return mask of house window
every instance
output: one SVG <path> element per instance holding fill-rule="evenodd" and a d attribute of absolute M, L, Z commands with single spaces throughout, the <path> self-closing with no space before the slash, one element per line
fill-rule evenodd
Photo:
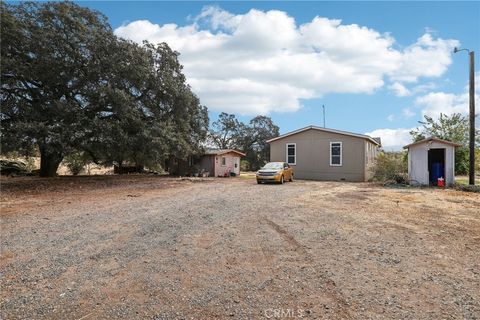
<path fill-rule="evenodd" d="M 287 143 L 286 146 L 286 162 L 291 165 L 295 165 L 296 163 L 296 144 L 294 143 Z"/>
<path fill-rule="evenodd" d="M 342 142 L 330 142 L 330 166 L 342 166 Z"/>
<path fill-rule="evenodd" d="M 226 157 L 222 157 L 221 164 L 221 166 L 226 166 Z"/>

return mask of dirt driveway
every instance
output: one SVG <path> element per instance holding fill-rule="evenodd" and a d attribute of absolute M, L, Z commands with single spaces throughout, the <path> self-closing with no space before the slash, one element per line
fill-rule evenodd
<path fill-rule="evenodd" d="M 218 179 L 196 182 L 167 178 L 138 176 L 41 180 L 30 178 L 2 181 L 0 307 L 1 319 L 33 318 L 38 319 L 93 319 L 116 318 L 132 319 L 287 318 L 430 319 L 480 319 L 480 195 L 449 190 L 413 189 L 388 189 L 367 184 L 299 181 L 282 185 L 258 185 L 249 179 Z"/>

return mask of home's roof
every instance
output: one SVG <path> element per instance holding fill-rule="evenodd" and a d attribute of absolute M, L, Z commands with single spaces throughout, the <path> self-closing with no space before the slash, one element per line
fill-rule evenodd
<path fill-rule="evenodd" d="M 407 145 L 402 148 L 406 149 L 409 148 L 411 146 L 420 144 L 424 143 L 433 142 L 433 141 L 458 147 L 459 147 L 463 145 L 456 143 L 446 140 L 441 139 L 434 137 L 429 137 Z"/>
<path fill-rule="evenodd" d="M 232 149 L 206 149 L 204 153 L 204 155 L 220 155 L 232 152 L 235 153 L 239 154 L 241 156 L 245 156 L 245 154 L 239 151 Z"/>
<path fill-rule="evenodd" d="M 371 142 L 381 147 L 380 138 L 373 138 L 367 135 L 354 133 L 350 132 L 332 129 L 315 126 L 312 125 L 307 127 L 303 128 L 284 134 L 272 139 L 268 140 L 267 139 L 267 143 L 293 135 L 299 133 L 306 131 L 311 129 L 316 130 L 333 133 L 345 135 L 350 136 L 357 137 L 369 140 Z"/>
<path fill-rule="evenodd" d="M 373 137 L 373 140 L 377 141 L 380 146 L 381 146 L 381 138 L 379 137 Z"/>

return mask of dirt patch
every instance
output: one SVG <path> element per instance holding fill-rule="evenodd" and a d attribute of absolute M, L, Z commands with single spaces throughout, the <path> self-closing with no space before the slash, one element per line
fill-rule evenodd
<path fill-rule="evenodd" d="M 362 201 L 371 199 L 375 194 L 376 193 L 370 190 L 362 190 L 360 191 L 355 191 L 357 192 L 351 191 L 345 192 L 341 192 L 335 195 L 335 197 L 342 200 L 357 201 Z"/>
<path fill-rule="evenodd" d="M 60 176 L 53 178 L 25 177 L 10 177 L 0 176 L 0 180 L 2 191 L 2 197 L 18 197 L 24 195 L 30 195 L 52 193 L 63 193 L 71 191 L 84 191 L 89 192 L 104 189 L 108 189 L 110 193 L 117 188 L 124 188 L 133 187 L 136 189 L 150 189 L 163 186 L 185 180 L 184 179 L 168 177 L 169 176 L 138 174 L 130 175 L 117 175 L 95 176 Z M 187 181 L 196 180 L 192 178 Z"/>
<path fill-rule="evenodd" d="M 70 179 L 15 178 L 2 181 L 0 280 L 0 318 L 77 319 L 121 318 L 126 319 L 236 318 L 241 319 L 267 318 L 275 314 L 318 319 L 389 318 L 423 319 L 456 318 L 475 319 L 480 313 L 480 256 L 480 195 L 437 189 L 390 189 L 370 184 L 302 181 L 280 185 L 257 185 L 254 180 L 237 178 L 197 180 L 132 175 Z"/>
<path fill-rule="evenodd" d="M 61 176 L 54 178 L 24 177 L 0 177 L 1 191 L 0 197 L 1 203 L 0 217 L 20 213 L 31 210 L 43 210 L 53 205 L 62 205 L 66 206 L 75 205 L 78 201 L 97 202 L 102 206 L 111 205 L 118 201 L 122 202 L 131 198 L 136 198 L 159 192 L 187 186 L 195 182 L 207 183 L 213 181 L 213 179 L 188 178 L 188 179 L 156 175 L 131 174 L 133 175 L 85 176 Z"/>

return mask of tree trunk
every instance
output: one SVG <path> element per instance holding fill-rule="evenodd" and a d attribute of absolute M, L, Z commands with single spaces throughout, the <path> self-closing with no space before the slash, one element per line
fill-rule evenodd
<path fill-rule="evenodd" d="M 40 164 L 40 174 L 39 172 L 40 177 L 52 177 L 56 176 L 56 173 L 60 164 L 63 159 L 63 155 L 61 153 L 49 151 L 47 146 L 40 146 L 40 153 L 41 157 Z"/>

